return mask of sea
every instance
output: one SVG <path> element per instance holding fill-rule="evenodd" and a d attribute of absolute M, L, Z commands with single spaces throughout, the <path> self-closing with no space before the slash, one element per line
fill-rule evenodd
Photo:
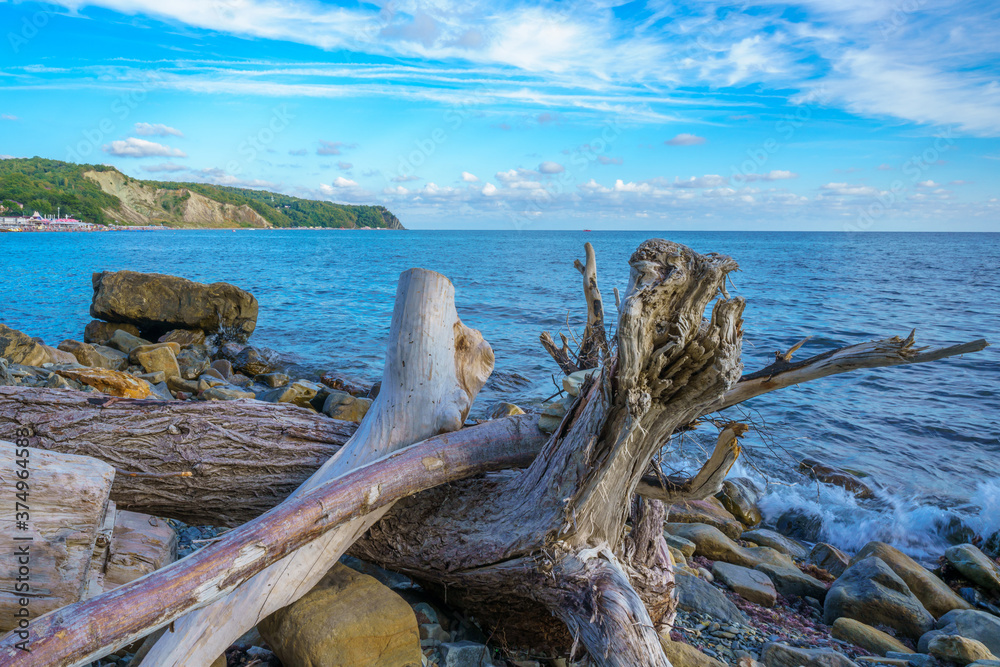
<path fill-rule="evenodd" d="M 172 274 L 203 282 L 226 281 L 252 292 L 259 301 L 259 319 L 251 342 L 304 369 L 337 371 L 370 383 L 380 378 L 398 275 L 415 266 L 447 275 L 455 285 L 457 309 L 464 323 L 481 331 L 496 353 L 496 372 L 472 411 L 481 417 L 498 400 L 534 407 L 556 392 L 561 372 L 539 344 L 540 332 L 580 334 L 586 314 L 580 273 L 572 266 L 589 241 L 596 250 L 599 281 L 610 321 L 614 319 L 613 287 L 625 291 L 630 254 L 648 237 L 668 238 L 702 252 L 726 253 L 739 262 L 729 293 L 746 297 L 743 357 L 746 373 L 765 367 L 780 352 L 809 336 L 795 359 L 863 341 L 916 331 L 918 345 L 945 346 L 981 338 L 1000 340 L 1000 234 L 910 233 L 465 231 L 180 230 L 152 232 L 0 234 L 3 299 L 0 321 L 54 345 L 67 338 L 81 339 L 92 294 L 91 273 L 119 269 Z M 732 476 L 752 476 L 766 490 L 761 505 L 768 523 L 795 509 L 820 526 L 814 538 L 853 552 L 872 539 L 884 540 L 925 561 L 934 560 L 965 527 L 985 536 L 1000 529 L 1000 347 L 928 364 L 851 372 L 760 396 L 722 415 L 753 424 Z M 876 498 L 860 501 L 838 488 L 816 483 L 798 472 L 798 461 L 806 457 L 851 470 L 876 489 Z M 665 445 L 665 465 L 674 470 L 694 470 L 715 441 L 715 427 L 707 423 Z"/>

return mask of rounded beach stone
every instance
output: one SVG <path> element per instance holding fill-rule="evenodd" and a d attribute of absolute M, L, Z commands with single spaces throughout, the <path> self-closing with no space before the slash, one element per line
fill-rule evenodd
<path fill-rule="evenodd" d="M 830 626 L 840 617 L 852 618 L 869 625 L 885 625 L 916 639 L 934 627 L 934 619 L 907 587 L 906 583 L 879 558 L 870 557 L 861 560 L 850 566 L 834 583 L 829 590 L 824 605 L 824 622 Z"/>
<path fill-rule="evenodd" d="M 916 596 L 931 615 L 937 618 L 954 609 L 971 609 L 971 605 L 956 594 L 941 580 L 915 561 L 894 547 L 883 542 L 873 541 L 864 546 L 853 558 L 852 563 L 871 556 L 878 557 L 904 581 L 911 592 Z"/>
<path fill-rule="evenodd" d="M 943 635 L 936 637 L 929 642 L 928 650 L 931 655 L 945 661 L 955 663 L 963 667 L 970 663 L 982 660 L 997 660 L 989 648 L 979 641 L 958 635 Z"/>
<path fill-rule="evenodd" d="M 413 611 L 405 600 L 373 578 L 337 563 L 313 589 L 299 600 L 267 617 L 257 627 L 281 662 L 288 665 L 309 665 L 316 667 L 420 667 L 422 660 L 417 622 Z"/>
<path fill-rule="evenodd" d="M 1000 566 L 972 544 L 963 544 L 946 549 L 945 557 L 961 574 L 971 581 L 995 592 L 1000 592 Z"/>

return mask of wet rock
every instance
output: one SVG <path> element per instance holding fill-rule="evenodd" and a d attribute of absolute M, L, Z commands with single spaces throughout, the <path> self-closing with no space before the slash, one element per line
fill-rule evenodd
<path fill-rule="evenodd" d="M 810 552 L 807 561 L 827 571 L 835 577 L 840 577 L 850 564 L 850 560 L 846 554 L 831 545 L 824 543 L 817 543 Z"/>
<path fill-rule="evenodd" d="M 132 323 L 142 330 L 154 331 L 158 336 L 172 329 L 199 329 L 209 333 L 224 331 L 237 340 L 246 340 L 254 330 L 258 312 L 257 300 L 248 292 L 226 283 L 215 283 L 208 285 L 164 274 L 119 271 L 93 274 L 94 294 L 90 310 L 92 316 L 111 321 Z"/>
<path fill-rule="evenodd" d="M 852 618 L 868 625 L 885 625 L 913 638 L 918 638 L 933 627 L 934 619 L 910 591 L 903 580 L 878 557 L 869 557 L 852 564 L 832 586 L 829 590 L 824 605 L 824 622 L 830 626 L 839 617 Z"/>
<path fill-rule="evenodd" d="M 32 366 L 39 366 L 49 361 L 48 355 L 34 339 L 19 331 L 0 323 L 0 356 L 11 363 Z"/>
<path fill-rule="evenodd" d="M 331 391 L 323 406 L 323 412 L 331 418 L 360 423 L 363 419 L 372 404 L 372 399 L 355 397 L 346 392 L 336 391 Z"/>
<path fill-rule="evenodd" d="M 715 579 L 726 585 L 741 597 L 751 602 L 767 607 L 773 607 L 776 601 L 777 594 L 774 585 L 769 577 L 763 572 L 716 560 L 711 571 Z"/>
<path fill-rule="evenodd" d="M 246 391 L 234 386 L 217 386 L 204 390 L 200 396 L 206 400 L 227 400 L 250 399 L 257 398 L 253 392 Z"/>
<path fill-rule="evenodd" d="M 286 374 L 278 372 L 272 372 L 259 375 L 254 378 L 255 381 L 266 385 L 272 388 L 272 389 L 282 387 L 288 384 L 291 378 Z"/>
<path fill-rule="evenodd" d="M 886 633 L 853 619 L 842 617 L 834 622 L 831 633 L 834 638 L 851 643 L 880 656 L 885 656 L 890 652 L 905 654 L 914 653 L 900 641 Z"/>
<path fill-rule="evenodd" d="M 800 462 L 800 471 L 821 482 L 842 488 L 850 492 L 859 499 L 873 499 L 875 495 L 871 488 L 855 476 L 843 470 L 809 459 L 805 459 Z"/>
<path fill-rule="evenodd" d="M 158 338 L 158 342 L 164 343 L 169 342 L 177 343 L 182 347 L 190 345 L 204 344 L 206 339 L 206 333 L 199 329 L 174 329 L 164 334 Z"/>
<path fill-rule="evenodd" d="M 1000 593 L 1000 566 L 972 544 L 964 544 L 951 547 L 945 551 L 945 557 L 962 575 L 971 581 L 989 590 Z"/>
<path fill-rule="evenodd" d="M 147 398 L 150 394 L 150 387 L 148 383 L 123 372 L 100 368 L 80 368 L 76 369 L 60 369 L 55 372 L 64 377 L 94 388 L 103 393 L 113 396 L 128 398 Z"/>
<path fill-rule="evenodd" d="M 975 610 L 955 610 L 944 615 L 937 621 L 937 628 L 942 634 L 959 635 L 980 641 L 995 655 L 1000 656 L 1000 617 L 994 616 L 986 612 Z"/>
<path fill-rule="evenodd" d="M 312 410 L 313 406 L 309 403 L 316 395 L 321 385 L 303 380 L 299 380 L 281 387 L 274 389 L 263 394 L 260 399 L 268 402 L 279 403 L 289 403 Z"/>
<path fill-rule="evenodd" d="M 198 393 L 200 391 L 198 382 L 193 380 L 187 380 L 180 377 L 171 377 L 166 380 L 168 388 L 173 392 L 182 392 L 193 395 Z"/>
<path fill-rule="evenodd" d="M 954 609 L 971 609 L 971 605 L 957 595 L 941 580 L 912 559 L 897 549 L 883 542 L 873 541 L 864 546 L 853 558 L 852 563 L 871 556 L 878 557 L 904 581 L 911 592 L 916 596 L 931 615 L 937 618 Z"/>
<path fill-rule="evenodd" d="M 320 382 L 332 389 L 346 392 L 356 396 L 366 396 L 369 391 L 369 387 L 365 384 L 335 371 L 327 371 L 320 377 Z"/>
<path fill-rule="evenodd" d="M 685 558 L 690 558 L 695 554 L 696 547 L 695 543 L 682 537 L 665 532 L 664 534 L 664 538 L 668 546 L 671 548 L 677 549 Z"/>
<path fill-rule="evenodd" d="M 362 665 L 386 667 L 420 667 L 422 660 L 417 623 L 412 609 L 402 598 L 372 578 L 337 563 L 311 591 L 297 601 L 267 617 L 258 626 L 259 631 L 281 662 L 287 665 L 310 665 L 314 667 L 352 667 Z"/>
<path fill-rule="evenodd" d="M 538 428 L 546 433 L 553 433 L 559 426 L 568 409 L 576 399 L 574 397 L 568 396 L 560 400 L 548 403 L 543 408 L 539 418 Z"/>
<path fill-rule="evenodd" d="M 172 400 L 175 398 L 170 391 L 168 386 L 165 381 L 155 383 L 149 382 L 150 388 L 150 399 L 156 398 L 162 400 Z"/>
<path fill-rule="evenodd" d="M 575 372 L 564 377 L 562 381 L 563 389 L 571 396 L 578 396 L 581 388 L 587 378 L 592 376 L 596 377 L 599 369 L 586 369 Z"/>
<path fill-rule="evenodd" d="M 936 658 L 962 666 L 981 660 L 997 660 L 996 656 L 982 643 L 976 640 L 958 635 L 951 635 L 943 634 L 931 640 L 928 647 L 929 653 Z"/>
<path fill-rule="evenodd" d="M 807 548 L 796 540 L 786 537 L 774 531 L 767 529 L 757 529 L 743 532 L 740 539 L 759 545 L 772 548 L 793 558 L 799 560 L 806 558 L 809 552 Z"/>
<path fill-rule="evenodd" d="M 761 659 L 766 667 L 857 667 L 855 663 L 846 656 L 830 649 L 811 649 L 799 648 L 773 642 L 765 644 L 761 653 Z"/>
<path fill-rule="evenodd" d="M 122 330 L 136 337 L 140 336 L 140 330 L 132 324 L 107 322 L 97 320 L 93 320 L 86 325 L 83 338 L 85 343 L 105 345 L 112 337 L 117 330 Z"/>
<path fill-rule="evenodd" d="M 718 588 L 694 576 L 683 573 L 676 573 L 676 589 L 678 593 L 678 607 L 686 611 L 707 614 L 720 621 L 731 623 L 745 624 L 749 622 L 745 615 Z"/>
<path fill-rule="evenodd" d="M 724 481 L 722 490 L 716 496 L 721 502 L 724 508 L 745 526 L 751 528 L 759 525 L 762 519 L 761 513 L 757 505 L 760 499 L 760 490 L 754 482 L 748 478 L 732 478 Z"/>
<path fill-rule="evenodd" d="M 982 543 L 981 550 L 989 556 L 993 558 L 1000 558 L 1000 529 L 985 538 Z"/>
<path fill-rule="evenodd" d="M 239 372 L 251 377 L 268 373 L 274 370 L 273 365 L 269 358 L 260 350 L 251 346 L 247 346 L 240 351 L 232 362 L 232 367 L 235 372 Z"/>
<path fill-rule="evenodd" d="M 666 532 L 693 542 L 696 546 L 695 555 L 703 556 L 711 560 L 719 560 L 751 568 L 761 563 L 769 563 L 780 566 L 794 568 L 794 562 L 787 556 L 769 547 L 741 547 L 715 527 L 702 524 L 668 523 L 663 527 Z"/>
<path fill-rule="evenodd" d="M 151 342 L 143 338 L 131 334 L 120 329 L 115 331 L 111 338 L 107 342 L 108 346 L 130 355 L 132 350 L 138 347 L 152 344 Z"/>
<path fill-rule="evenodd" d="M 725 667 L 725 664 L 707 655 L 689 644 L 673 641 L 661 634 L 660 639 L 661 646 L 672 667 Z"/>
<path fill-rule="evenodd" d="M 252 388 L 253 382 L 249 377 L 240 373 L 234 373 L 227 379 L 232 385 L 246 389 Z"/>
<path fill-rule="evenodd" d="M 781 514 L 776 521 L 776 530 L 785 535 L 809 542 L 818 542 L 822 526 L 822 518 L 799 508 L 792 508 Z"/>
<path fill-rule="evenodd" d="M 796 567 L 781 566 L 768 563 L 757 564 L 756 569 L 769 577 L 780 594 L 786 596 L 811 597 L 820 601 L 824 600 L 828 592 L 827 588 L 823 582 L 803 572 Z"/>
<path fill-rule="evenodd" d="M 489 650 L 485 645 L 466 640 L 457 642 L 449 643 L 443 643 L 439 648 L 442 659 L 441 667 L 492 667 Z"/>
<path fill-rule="evenodd" d="M 216 370 L 226 379 L 228 379 L 232 376 L 233 372 L 231 361 L 227 359 L 220 359 L 212 362 L 210 367 Z"/>
<path fill-rule="evenodd" d="M 206 374 L 200 375 L 197 381 L 198 392 L 203 392 L 214 387 L 226 386 L 229 382 L 213 375 Z"/>
<path fill-rule="evenodd" d="M 195 379 L 209 369 L 211 364 L 211 360 L 207 350 L 203 346 L 197 345 L 181 350 L 176 356 L 177 363 L 181 375 L 184 379 L 191 380 Z"/>
<path fill-rule="evenodd" d="M 145 373 L 162 372 L 168 377 L 177 377 L 181 375 L 176 356 L 179 351 L 176 343 L 158 343 L 150 345 L 135 347 L 130 353 L 130 359 L 141 365 Z"/>
<path fill-rule="evenodd" d="M 510 416 L 525 414 L 523 410 L 518 406 L 512 403 L 506 402 L 500 402 L 495 404 L 491 407 L 489 415 L 491 419 L 497 419 Z"/>
<path fill-rule="evenodd" d="M 668 516 L 667 521 L 674 523 L 693 523 L 710 525 L 718 529 L 731 539 L 738 539 L 746 527 L 723 507 L 722 503 L 714 497 L 706 500 L 687 501 L 670 505 L 667 509 Z"/>

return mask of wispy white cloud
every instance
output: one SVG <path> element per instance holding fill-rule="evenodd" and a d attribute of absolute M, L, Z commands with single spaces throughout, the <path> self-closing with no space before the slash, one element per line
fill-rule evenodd
<path fill-rule="evenodd" d="M 178 129 L 162 124 L 154 124 L 143 122 L 136 122 L 134 128 L 135 133 L 141 136 L 155 136 L 164 137 L 171 136 L 184 137 L 183 133 Z"/>
<path fill-rule="evenodd" d="M 109 154 L 119 157 L 130 157 L 139 158 L 155 156 L 174 157 L 187 157 L 186 153 L 178 149 L 154 142 L 133 137 L 123 140 L 115 140 L 103 146 L 103 150 Z"/>
<path fill-rule="evenodd" d="M 666 145 L 673 146 L 688 146 L 704 144 L 707 140 L 703 137 L 687 133 L 681 133 L 664 142 Z"/>
<path fill-rule="evenodd" d="M 158 163 L 160 164 L 147 165 L 143 165 L 142 169 L 147 172 L 153 173 L 164 172 L 173 172 L 188 171 L 190 168 L 186 166 L 174 163 Z"/>
<path fill-rule="evenodd" d="M 463 182 L 472 183 L 479 182 L 480 179 L 472 173 L 465 171 L 461 172 L 461 179 Z"/>
<path fill-rule="evenodd" d="M 565 171 L 565 167 L 561 164 L 551 161 L 544 161 L 539 165 L 538 170 L 539 173 L 548 175 L 561 173 Z"/>
<path fill-rule="evenodd" d="M 12 114 L 6 113 L 2 113 L 4 114 L 0 114 L 0 119 L 10 121 L 16 121 L 20 119 L 16 116 Z"/>

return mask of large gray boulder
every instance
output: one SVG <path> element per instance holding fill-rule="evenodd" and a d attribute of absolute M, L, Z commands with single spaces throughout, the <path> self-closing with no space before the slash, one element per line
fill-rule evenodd
<path fill-rule="evenodd" d="M 897 549 L 883 542 L 873 541 L 864 546 L 851 561 L 856 562 L 871 556 L 878 557 L 904 581 L 911 592 L 916 596 L 927 611 L 937 618 L 954 609 L 972 609 L 971 605 L 956 594 L 940 579 L 918 563 Z"/>
<path fill-rule="evenodd" d="M 1000 592 L 1000 566 L 972 544 L 963 544 L 948 548 L 944 554 L 950 563 L 964 576 L 971 581 L 994 592 Z"/>
<path fill-rule="evenodd" d="M 831 626 L 839 617 L 851 618 L 871 626 L 885 625 L 915 639 L 934 628 L 934 619 L 911 592 L 904 581 L 880 558 L 870 557 L 861 560 L 852 565 L 834 583 L 829 590 L 824 605 L 824 622 Z"/>
<path fill-rule="evenodd" d="M 941 634 L 948 635 L 958 635 L 979 641 L 986 645 L 994 655 L 1000 656 L 1000 618 L 986 612 L 975 610 L 955 610 L 944 615 L 938 620 L 937 627 Z"/>
<path fill-rule="evenodd" d="M 93 274 L 94 295 L 90 310 L 93 317 L 113 322 L 133 324 L 144 332 L 158 336 L 174 329 L 199 329 L 211 334 L 223 329 L 242 341 L 251 335 L 255 327 L 258 313 L 258 301 L 248 292 L 227 283 L 202 284 L 178 277 L 162 274 L 118 271 Z"/>
<path fill-rule="evenodd" d="M 678 605 L 680 609 L 687 611 L 707 614 L 720 621 L 745 625 L 749 623 L 747 617 L 715 586 L 694 576 L 682 573 L 676 573 L 676 589 L 678 593 Z"/>

